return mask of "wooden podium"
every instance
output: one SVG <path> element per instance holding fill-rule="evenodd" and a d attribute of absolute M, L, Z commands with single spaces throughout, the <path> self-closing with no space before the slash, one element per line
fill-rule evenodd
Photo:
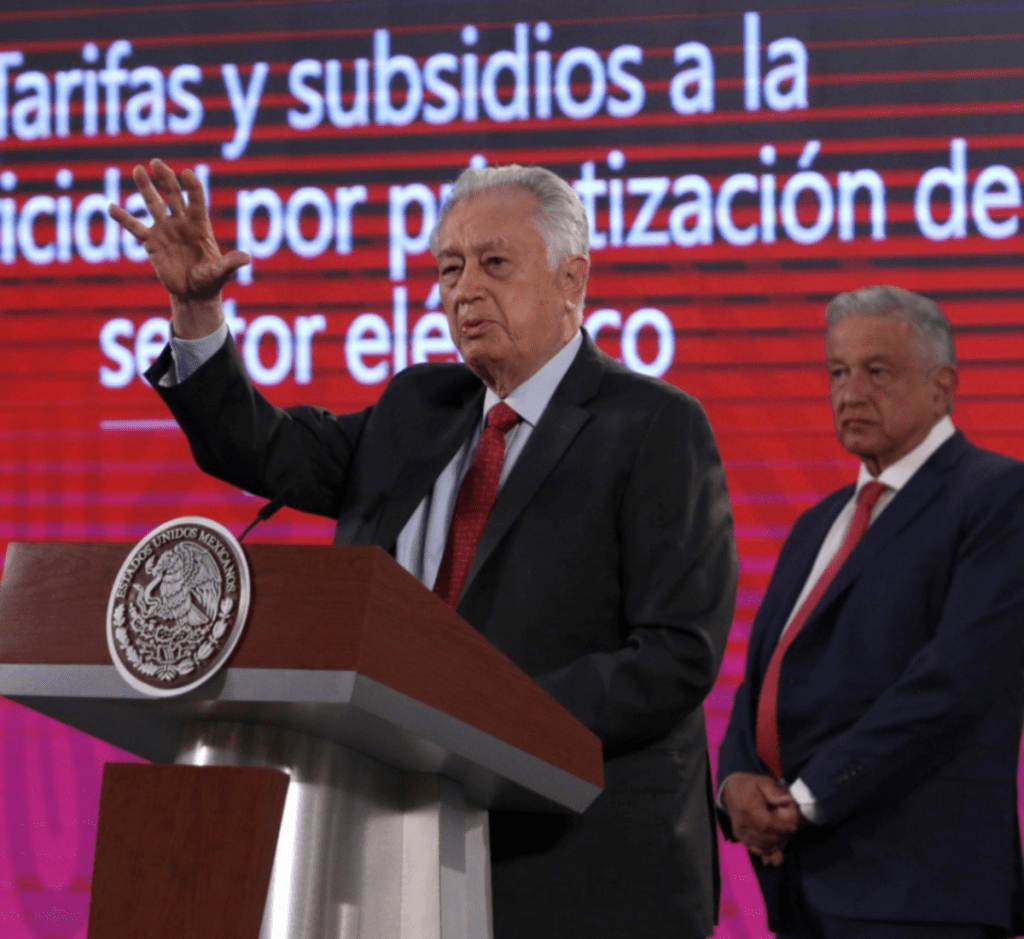
<path fill-rule="evenodd" d="M 485 939 L 491 935 L 486 808 L 581 812 L 597 797 L 603 783 L 600 742 L 533 681 L 379 548 L 247 545 L 253 599 L 245 633 L 226 667 L 205 684 L 178 698 L 150 698 L 125 683 L 110 660 L 104 632 L 109 591 L 131 544 L 17 543 L 9 545 L 0 597 L 0 694 L 160 765 L 106 767 L 88 939 L 142 935 L 225 939 Z"/>

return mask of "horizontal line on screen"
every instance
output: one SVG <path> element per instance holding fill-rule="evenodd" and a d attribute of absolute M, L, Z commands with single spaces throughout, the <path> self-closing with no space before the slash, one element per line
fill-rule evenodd
<path fill-rule="evenodd" d="M 57 491 L 26 492 L 22 491 L 7 492 L 0 491 L 0 505 L 60 507 L 108 505 L 113 506 L 163 506 L 170 512 L 180 513 L 184 510 L 183 501 L 200 498 L 195 494 L 184 494 L 177 490 L 159 491 L 73 491 L 66 488 Z M 229 492 L 220 493 L 203 493 L 201 497 L 204 504 L 233 506 L 242 502 L 242 492 Z"/>
<path fill-rule="evenodd" d="M 113 473 L 124 472 L 141 473 L 145 472 L 158 473 L 193 473 L 196 469 L 194 462 L 170 460 L 86 460 L 52 460 L 0 461 L 0 474 L 9 473 L 35 473 L 58 472 L 65 474 L 80 473 Z"/>
<path fill-rule="evenodd" d="M 759 539 L 783 539 L 791 532 L 792 525 L 778 525 L 740 524 L 735 527 L 735 535 L 738 539 L 742 538 Z"/>
<path fill-rule="evenodd" d="M 354 27 L 319 26 L 294 29 L 257 29 L 178 34 L 136 35 L 132 37 L 133 44 L 143 48 L 188 46 L 222 46 L 233 43 L 243 44 L 318 41 L 348 37 L 370 37 L 383 23 L 374 22 Z M 996 33 L 869 37 L 805 40 L 806 48 L 818 50 L 854 49 L 886 47 L 895 48 L 920 45 L 983 43 L 1020 39 L 1020 32 Z M 610 28 L 634 24 L 642 26 L 654 21 L 691 20 L 739 20 L 740 14 L 715 11 L 710 13 L 638 14 L 623 16 L 604 16 L 545 18 L 553 28 L 590 27 L 610 33 Z M 277 2 L 254 2 L 248 0 L 244 3 L 231 2 L 208 5 L 183 4 L 137 7 L 132 12 L 136 15 L 148 13 L 185 12 L 195 9 L 278 6 Z M 388 23 L 387 28 L 394 36 L 459 31 L 461 23 L 454 21 L 414 24 Z M 73 40 L 36 40 L 19 43 L 22 47 L 37 51 L 76 48 L 80 43 Z M 79 19 L 124 13 L 119 7 L 95 7 L 77 11 L 62 11 L 62 16 L 70 15 Z M 743 44 L 732 41 L 713 41 L 720 37 L 710 36 L 710 47 L 719 55 L 743 53 Z M 510 29 L 517 20 L 537 19 L 521 17 L 507 20 L 483 19 L 475 23 L 484 30 Z M 0 14 L 0 22 L 24 21 L 43 15 L 52 15 L 52 11 L 32 13 L 23 12 Z M 860 18 L 867 11 L 856 6 L 830 10 L 831 17 L 855 14 Z M 669 50 L 652 49 L 648 51 L 668 55 Z M 883 10 L 881 15 L 893 15 Z"/>
<path fill-rule="evenodd" d="M 740 558 L 740 570 L 742 574 L 770 573 L 774 570 L 776 562 L 776 557 L 765 558 L 761 557 L 755 558 L 747 557 L 745 558 Z"/>
<path fill-rule="evenodd" d="M 178 425 L 173 419 L 100 419 L 99 424 L 100 430 L 119 432 L 132 432 L 156 430 L 170 430 L 177 429 Z"/>
<path fill-rule="evenodd" d="M 589 131 L 653 128 L 676 129 L 698 127 L 735 128 L 754 125 L 770 126 L 773 140 L 791 133 L 794 126 L 798 135 L 810 136 L 813 126 L 832 121 L 853 122 L 933 117 L 950 118 L 1020 113 L 1018 100 L 825 106 L 809 110 L 744 112 L 716 112 L 709 114 L 681 115 L 670 112 L 639 114 L 626 119 L 607 116 L 593 116 L 584 121 L 564 117 L 486 124 L 487 134 L 493 139 L 543 132 L 578 132 L 584 125 Z M 308 141 L 344 140 L 349 143 L 365 140 L 424 138 L 434 143 L 440 133 L 467 136 L 466 148 L 479 148 L 479 126 L 459 123 L 434 126 L 420 120 L 401 127 L 373 124 L 358 129 L 325 127 L 303 132 L 301 139 Z M 151 154 L 169 146 L 179 146 L 185 141 L 179 136 L 165 132 L 129 142 L 104 135 L 89 138 L 75 137 L 63 138 L 60 144 L 69 157 L 83 151 L 118 146 L 123 154 L 142 149 Z M 286 124 L 254 127 L 251 144 L 266 144 L 273 141 L 295 141 L 297 132 Z M 211 127 L 191 133 L 187 142 L 192 146 L 223 143 L 231 136 L 230 128 Z M 24 158 L 31 153 L 52 151 L 53 144 L 43 147 L 35 141 L 5 140 L 5 147 L 12 156 Z M 375 152 L 369 159 L 364 153 L 352 162 L 372 169 L 396 162 Z M 285 96 L 267 95 L 262 104 L 267 107 L 290 103 Z M 434 162 L 428 152 L 416 152 L 413 165 L 424 166 Z M 204 99 L 208 111 L 217 108 L 217 99 Z M 484 149 L 497 149 L 493 143 Z"/>
<path fill-rule="evenodd" d="M 822 468 L 831 469 L 836 468 L 847 469 L 858 465 L 854 459 L 839 459 L 833 460 L 811 459 L 804 460 L 798 459 L 774 459 L 766 458 L 753 460 L 748 459 L 740 460 L 725 460 L 724 464 L 727 469 L 750 468 L 776 469 L 781 468 Z"/>
<path fill-rule="evenodd" d="M 737 606 L 742 606 L 757 607 L 760 603 L 763 597 L 764 589 L 757 589 L 741 588 L 737 590 Z"/>
<path fill-rule="evenodd" d="M 491 142 L 482 148 L 478 140 L 467 140 L 463 146 L 425 151 L 365 152 L 311 153 L 302 157 L 301 169 L 309 173 L 333 170 L 377 170 L 404 167 L 421 171 L 432 166 L 447 168 L 462 161 L 468 149 L 500 150 Z M 627 143 L 630 164 L 651 160 L 714 158 L 756 158 L 756 146 L 748 141 L 727 140 L 708 142 L 675 139 L 659 143 Z M 865 153 L 875 155 L 882 153 L 949 152 L 949 135 L 901 135 L 897 137 L 859 137 L 828 140 L 828 154 Z M 60 140 L 64 159 L 58 159 L 53 140 L 43 143 L 8 140 L 4 146 L 18 146 L 25 154 L 35 150 L 51 159 L 21 167 L 20 178 L 26 181 L 51 179 L 57 168 L 68 164 L 67 154 L 75 149 L 102 149 L 116 146 L 110 137 L 98 136 L 94 138 L 74 137 Z M 235 181 L 249 177 L 262 177 L 271 172 L 296 174 L 295 154 L 246 155 L 244 167 L 235 162 L 217 158 L 195 159 L 210 166 L 215 180 L 226 176 Z M 535 141 L 528 147 L 501 147 L 500 152 L 504 162 L 569 162 L 594 159 L 594 144 L 550 145 Z M 124 152 L 126 141 L 118 139 L 119 151 L 108 159 L 97 157 L 92 161 L 75 158 L 77 180 L 101 179 L 107 164 L 114 160 L 127 166 L 139 158 Z M 970 134 L 971 149 L 1017 149 L 1024 143 L 1024 134 Z M 133 149 L 156 150 L 166 144 L 180 144 L 182 139 L 167 133 L 139 139 Z M 776 144 L 780 159 L 800 156 L 802 141 L 781 139 Z M 517 122 L 513 129 L 557 130 L 550 121 Z M 202 134 L 219 140 L 226 131 L 222 128 L 191 134 L 189 140 L 195 143 Z M 437 137 L 438 129 L 427 124 L 422 132 Z M 415 132 L 417 124 L 405 128 L 405 133 Z M 655 123 L 666 115 L 649 115 Z M 578 130 L 580 122 L 570 122 L 572 130 Z M 461 136 L 469 138 L 473 132 L 469 128 Z M 304 139 L 313 131 L 295 135 Z M 422 181 L 438 182 L 441 177 Z M 217 201 L 216 185 L 212 196 Z M 593 126 L 593 117 L 585 125 Z"/>
<path fill-rule="evenodd" d="M 19 541 L 67 541 L 90 540 L 115 541 L 137 541 L 166 519 L 160 521 L 129 523 L 61 521 L 0 522 L 0 542 Z M 260 526 L 254 531 L 252 541 L 258 533 L 263 541 L 273 537 L 286 538 L 298 543 L 323 543 L 330 538 L 332 522 L 325 519 L 319 522 L 300 523 Z M 175 517 L 201 513 L 188 511 L 185 506 L 175 512 Z M 245 526 L 238 524 L 238 530 Z"/>
<path fill-rule="evenodd" d="M 1024 69 L 1016 67 L 977 66 L 971 67 L 936 69 L 911 69 L 868 71 L 846 71 L 807 76 L 807 84 L 811 88 L 904 84 L 914 82 L 927 83 L 933 87 L 943 83 L 960 83 L 966 81 L 1018 78 L 1024 75 Z M 203 98 L 206 114 L 220 112 L 231 114 L 230 100 L 226 94 L 207 95 Z M 18 45 L 36 52 L 77 48 L 77 41 L 61 40 L 53 43 L 29 41 Z M 261 97 L 261 104 L 274 106 L 299 105 L 293 94 L 270 92 Z M 718 76 L 715 87 L 720 91 L 730 91 L 745 88 L 744 76 L 726 77 Z M 668 92 L 672 79 L 651 77 L 643 83 L 648 93 Z M 672 59 L 673 49 L 656 47 L 645 49 L 646 59 Z M 216 64 L 207 63 L 199 67 L 204 80 L 219 81 L 221 72 Z M 268 64 L 270 74 L 286 75 L 294 63 L 283 60 Z M 163 39 L 155 40 L 143 38 L 132 40 L 136 46 L 171 45 Z M 341 99 L 346 108 L 351 108 L 356 95 L 350 88 L 342 92 Z M 82 103 L 70 102 L 68 113 L 73 120 L 81 118 Z M 585 97 L 587 89 L 583 83 L 573 83 L 570 87 L 575 98 Z M 512 94 L 513 84 L 506 81 L 495 84 L 499 93 Z M 711 46 L 720 53 L 738 51 L 735 46 Z M 352 69 L 351 60 L 359 56 L 341 57 L 342 67 Z M 423 66 L 429 56 L 421 55 L 410 57 Z M 438 96 L 427 93 L 424 99 L 429 103 L 439 102 Z M 321 43 L 326 34 L 317 34 L 311 39 Z M 1020 41 L 1018 36 L 1003 37 L 1006 41 Z M 340 29 L 339 33 L 354 32 Z"/>
<path fill-rule="evenodd" d="M 782 492 L 751 492 L 733 491 L 729 496 L 733 504 L 756 505 L 809 505 L 817 503 L 822 497 L 822 493 L 803 493 L 790 491 Z"/>

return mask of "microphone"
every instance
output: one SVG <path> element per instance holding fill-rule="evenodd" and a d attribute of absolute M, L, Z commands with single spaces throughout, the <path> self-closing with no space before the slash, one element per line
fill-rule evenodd
<path fill-rule="evenodd" d="M 285 503 L 285 497 L 278 497 L 269 502 L 260 509 L 253 520 L 242 532 L 237 539 L 240 543 L 244 538 L 259 522 L 267 520 L 283 507 Z"/>

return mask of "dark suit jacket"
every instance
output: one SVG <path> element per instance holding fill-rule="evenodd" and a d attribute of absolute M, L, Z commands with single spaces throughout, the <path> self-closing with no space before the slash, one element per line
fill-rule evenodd
<path fill-rule="evenodd" d="M 784 927 L 778 907 L 788 884 L 798 877 L 810 905 L 827 914 L 854 918 L 982 923 L 1009 929 L 1021 911 L 1022 869 L 1017 809 L 1017 772 L 1024 689 L 1024 464 L 971 446 L 959 432 L 938 449 L 869 528 L 790 647 L 780 672 L 779 717 L 781 759 L 786 780 L 802 779 L 815 796 L 826 821 L 796 833 L 780 869 L 755 864 L 773 928 Z M 754 732 L 757 699 L 764 670 L 826 533 L 854 489 L 847 486 L 799 517 L 785 545 L 751 631 L 747 668 L 720 751 L 719 781 L 736 771 L 768 773 L 755 751 Z"/>
<path fill-rule="evenodd" d="M 600 737 L 606 753 L 606 790 L 581 818 L 492 813 L 493 892 L 496 935 L 541 937 L 704 936 L 712 932 L 717 910 L 718 875 L 702 704 L 714 681 L 723 655 L 734 603 L 736 565 L 731 516 L 721 464 L 707 419 L 697 401 L 662 382 L 638 376 L 604 356 L 587 338 L 499 494 L 459 600 L 458 611 Z M 484 387 L 466 367 L 454 364 L 417 365 L 393 377 L 376 405 L 359 414 L 335 416 L 314 408 L 274 409 L 252 388 L 231 342 L 180 386 L 158 389 L 187 434 L 201 468 L 268 499 L 284 495 L 291 506 L 337 518 L 338 543 L 377 544 L 393 552 L 401 528 L 480 418 Z M 153 383 L 170 364 L 167 352 L 150 373 Z"/>

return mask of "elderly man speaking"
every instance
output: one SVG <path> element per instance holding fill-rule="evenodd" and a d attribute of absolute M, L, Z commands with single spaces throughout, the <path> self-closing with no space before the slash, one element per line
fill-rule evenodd
<path fill-rule="evenodd" d="M 337 519 L 337 543 L 381 545 L 542 685 L 604 742 L 606 790 L 582 817 L 491 813 L 493 907 L 496 937 L 688 939 L 710 935 L 716 918 L 718 875 L 702 701 L 713 685 L 723 654 L 734 603 L 736 564 L 731 517 L 721 462 L 707 418 L 697 401 L 663 382 L 632 373 L 600 352 L 580 328 L 589 267 L 587 222 L 581 201 L 567 184 L 543 168 L 510 166 L 463 172 L 432 236 L 442 298 L 452 337 L 465 362 L 416 365 L 394 376 L 376 405 L 358 414 L 335 415 L 313 407 L 274 409 L 251 385 L 221 314 L 220 288 L 248 256 L 218 251 L 197 177 L 154 160 L 151 167 L 164 197 L 141 166 L 133 174 L 153 218 L 152 228 L 114 206 L 113 217 L 146 245 L 159 278 L 170 294 L 174 339 L 147 375 L 186 432 L 200 468 L 251 492 Z"/>

